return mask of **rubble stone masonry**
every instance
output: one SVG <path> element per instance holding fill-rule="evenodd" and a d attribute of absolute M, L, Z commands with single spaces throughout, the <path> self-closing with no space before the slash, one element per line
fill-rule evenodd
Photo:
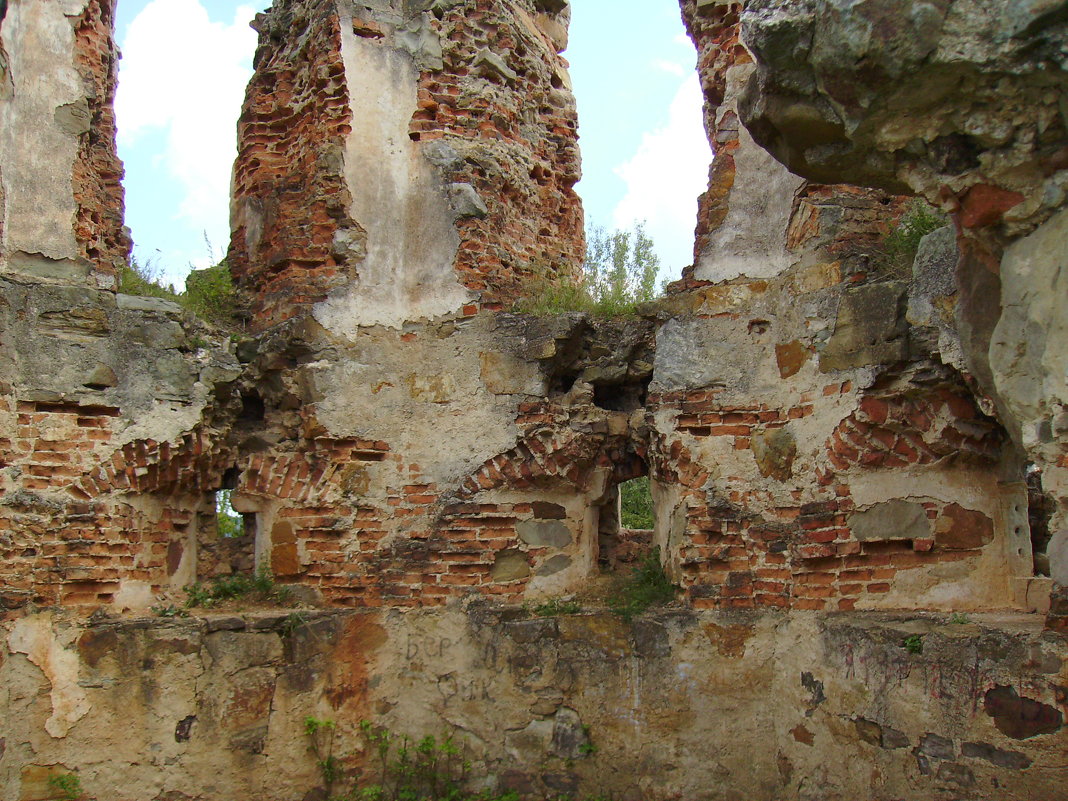
<path fill-rule="evenodd" d="M 0 2 L 0 472 L 0 797 L 31 801 L 51 797 L 50 775 L 77 773 L 86 797 L 111 801 L 326 798 L 303 727 L 306 716 L 333 721 L 334 752 L 349 777 L 374 769 L 362 719 L 412 737 L 455 732 L 482 788 L 532 799 L 606 794 L 632 800 L 1049 799 L 1060 793 L 1068 711 L 1063 490 L 1065 422 L 1056 402 L 1066 331 L 1057 312 L 1065 211 L 994 242 L 963 235 L 965 209 L 923 238 L 910 265 L 888 257 L 882 243 L 908 208 L 902 185 L 854 186 L 827 172 L 793 175 L 743 124 L 768 65 L 747 30 L 789 30 L 783 3 L 682 0 L 681 9 L 696 44 L 716 160 L 699 216 L 695 263 L 663 298 L 629 318 L 603 319 L 576 312 L 537 317 L 511 311 L 516 296 L 577 274 L 583 249 L 576 114 L 563 56 L 570 10 L 565 0 L 278 0 L 253 22 L 260 39 L 238 133 L 229 261 L 250 326 L 234 333 L 206 325 L 168 301 L 114 293 L 112 278 L 125 247 L 112 137 L 113 6 L 98 0 Z M 189 586 L 262 570 L 293 592 L 290 605 L 185 610 Z M 606 600 L 653 547 L 676 592 L 673 603 L 626 620 Z M 648 475 L 656 520 L 651 532 L 622 529 L 620 484 Z M 220 537 L 215 503 L 224 489 L 245 523 L 242 537 Z M 1035 30 L 1005 3 L 1004 22 L 1021 37 Z M 827 3 L 815 4 L 853 13 L 872 4 Z"/>
<path fill-rule="evenodd" d="M 348 288 L 360 286 L 360 319 L 390 322 L 419 311 L 429 314 L 454 311 L 474 301 L 495 309 L 512 303 L 530 284 L 573 276 L 583 257 L 582 211 L 573 187 L 580 177 L 576 113 L 565 61 L 558 53 L 566 44 L 566 6 L 540 0 L 468 0 L 454 4 L 389 4 L 282 2 L 256 20 L 260 34 L 256 76 L 250 85 L 239 128 L 239 156 L 235 168 L 234 235 L 230 260 L 237 279 L 251 292 L 253 325 L 263 329 L 332 297 L 336 306 Z M 430 281 L 442 295 L 427 292 Z"/>

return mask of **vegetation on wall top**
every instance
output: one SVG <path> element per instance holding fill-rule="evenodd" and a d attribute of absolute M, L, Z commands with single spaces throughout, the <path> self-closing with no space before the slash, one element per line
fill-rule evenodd
<path fill-rule="evenodd" d="M 547 280 L 536 285 L 530 296 L 517 303 L 515 311 L 537 315 L 548 315 L 577 311 L 605 317 L 615 317 L 635 314 L 639 305 L 654 300 L 658 294 L 656 284 L 660 261 L 654 250 L 654 244 L 645 232 L 644 223 L 636 223 L 630 231 L 617 230 L 611 233 L 600 227 L 593 227 L 587 233 L 586 257 L 579 280 L 572 282 L 552 283 Z"/>
<path fill-rule="evenodd" d="M 162 274 L 150 265 L 142 265 L 132 258 L 130 264 L 121 269 L 119 279 L 119 292 L 125 294 L 154 297 L 174 302 L 204 320 L 229 329 L 238 326 L 236 295 L 228 265 L 225 259 L 206 269 L 191 271 L 186 280 L 186 289 L 180 293 L 174 286 L 163 282 Z"/>
<path fill-rule="evenodd" d="M 948 224 L 948 217 L 920 198 L 913 198 L 909 203 L 903 215 L 887 234 L 883 241 L 883 250 L 888 264 L 902 273 L 910 273 L 911 269 L 919 248 L 920 242 L 924 236 Z"/>

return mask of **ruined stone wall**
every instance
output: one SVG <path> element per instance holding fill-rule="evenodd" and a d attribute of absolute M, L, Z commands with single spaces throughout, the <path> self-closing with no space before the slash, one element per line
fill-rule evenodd
<path fill-rule="evenodd" d="M 165 801 L 263 795 L 310 800 L 317 776 L 301 729 L 305 714 L 334 719 L 345 766 L 367 766 L 357 722 L 368 717 L 411 735 L 463 730 L 487 785 L 536 797 L 611 791 L 624 798 L 794 799 L 1048 797 L 1059 788 L 1066 678 L 1064 635 L 1042 629 L 1051 579 L 1037 576 L 1028 516 L 1027 456 L 1061 453 L 1058 417 L 1029 440 L 1011 403 L 1042 405 L 1059 377 L 1055 258 L 1059 216 L 1007 249 L 1005 326 L 1030 319 L 1051 345 L 1023 355 L 1015 376 L 1032 390 L 992 399 L 971 355 L 988 332 L 965 313 L 954 228 L 928 234 L 911 266 L 882 259 L 878 243 L 903 206 L 896 193 L 801 180 L 768 157 L 730 115 L 754 69 L 736 38 L 750 6 L 684 3 L 702 54 L 722 164 L 732 164 L 724 195 L 708 197 L 696 267 L 643 317 L 604 321 L 576 313 L 539 318 L 500 310 L 530 280 L 571 274 L 581 249 L 573 107 L 562 68 L 567 4 L 474 0 L 403 4 L 281 0 L 255 23 L 262 36 L 239 134 L 231 259 L 256 332 L 231 337 L 205 327 L 170 303 L 88 287 L 75 272 L 0 275 L 0 794 L 29 801 L 43 795 L 50 772 L 76 770 L 91 796 Z M 678 592 L 671 608 L 626 622 L 600 611 L 634 544 L 615 514 L 619 483 L 648 474 L 657 514 L 651 540 Z M 175 615 L 190 584 L 256 567 L 295 590 L 294 608 L 165 620 L 136 616 L 153 607 Z M 3 149 L 4 236 L 14 236 L 30 183 L 6 182 L 17 159 Z M 214 493 L 226 487 L 249 526 L 245 537 L 219 540 Z M 522 607 L 564 597 L 591 612 L 534 620 Z M 109 9 L 92 6 L 85 30 L 107 31 Z M 12 5 L 0 31 L 11 64 L 30 55 L 10 52 Z"/>
<path fill-rule="evenodd" d="M 375 772 L 378 757 L 359 725 L 364 718 L 416 739 L 452 731 L 473 776 L 489 777 L 485 789 L 543 799 L 599 793 L 643 801 L 683 798 L 729 801 L 991 797 L 1009 801 L 1058 797 L 1065 736 L 1063 641 L 1023 620 L 985 615 L 954 624 L 939 616 L 667 612 L 628 624 L 604 613 L 534 619 L 474 605 L 464 610 L 425 612 L 309 612 L 294 622 L 282 614 L 217 615 L 188 619 L 98 619 L 89 624 L 50 615 L 27 616 L 0 627 L 0 697 L 9 713 L 0 718 L 0 793 L 25 801 L 49 796 L 48 776 L 77 773 L 87 798 L 127 801 L 260 797 L 289 801 L 316 797 L 322 784 L 303 728 L 306 715 L 334 722 L 333 751 L 343 771 Z"/>
<path fill-rule="evenodd" d="M 59 2 L 32 0 L 7 6 L 0 26 L 0 202 L 0 272 L 114 289 L 118 269 L 129 257 L 130 239 L 123 220 L 122 166 L 116 155 L 113 101 L 117 78 L 118 52 L 114 42 L 113 21 L 115 0 L 74 0 Z"/>
<path fill-rule="evenodd" d="M 256 20 L 261 42 L 239 129 L 231 260 L 238 281 L 251 292 L 253 324 L 262 329 L 315 306 L 319 318 L 388 324 L 455 311 L 479 300 L 490 309 L 511 303 L 531 282 L 573 275 L 583 256 L 582 211 L 572 187 L 580 177 L 575 106 L 561 50 L 566 44 L 567 4 L 507 0 L 435 4 L 322 2 L 282 2 Z"/>
<path fill-rule="evenodd" d="M 472 592 L 513 602 L 582 589 L 598 573 L 602 510 L 620 482 L 648 472 L 659 496 L 655 541 L 690 602 L 702 607 L 1033 609 L 1042 607 L 1042 581 L 1034 580 L 1022 461 L 961 362 L 959 336 L 923 310 L 936 301 L 947 258 L 918 262 L 911 275 L 877 258 L 875 242 L 900 201 L 871 191 L 795 183 L 772 235 L 785 259 L 767 278 L 740 273 L 724 284 L 695 273 L 652 319 L 608 324 L 573 315 L 542 321 L 465 305 L 418 323 L 457 281 L 451 249 L 447 273 L 408 285 L 428 263 L 407 247 L 433 239 L 431 227 L 368 243 L 359 276 L 304 314 L 240 344 L 213 348 L 165 303 L 57 289 L 10 288 L 6 347 L 14 362 L 6 479 L 11 495 L 10 606 L 56 602 L 146 606 L 155 595 L 181 599 L 182 584 L 256 563 L 340 606 L 437 606 Z M 423 124 L 415 143 L 409 106 L 398 101 L 392 122 L 352 113 L 396 77 L 410 94 L 436 56 L 440 24 L 468 25 L 450 11 L 376 12 L 321 3 L 281 3 L 259 22 L 261 44 L 242 129 L 244 156 L 237 167 L 235 248 L 274 225 L 290 250 L 312 254 L 370 224 L 393 225 L 386 217 L 331 217 L 331 212 L 415 180 L 396 199 L 439 212 L 444 184 L 424 154 L 475 153 L 457 131 L 439 138 Z M 229 486 L 256 535 L 224 548 L 211 546 L 210 495 Z M 506 97 L 507 72 L 486 76 L 488 50 L 479 60 L 477 89 Z M 292 165 L 291 182 L 262 184 L 270 209 L 242 190 L 277 173 L 272 164 Z M 37 532 L 54 529 L 81 532 L 40 551 Z M 555 31 L 551 59 L 563 35 L 545 15 L 522 38 Z M 296 313 L 303 296 L 293 295 L 259 323 Z M 395 144 L 402 125 L 403 160 L 370 164 Z M 278 300 L 302 272 L 278 271 Z M 45 355 L 62 369 L 43 375 L 32 365 Z M 150 347 L 159 351 L 148 371 L 135 369 Z M 495 235 L 518 243 L 513 228 L 494 226 Z M 129 348 L 119 360 L 106 353 L 112 342 Z M 292 69 L 298 52 L 321 54 Z M 521 28 L 531 8 L 508 17 Z M 452 216 L 441 231 L 458 237 Z"/>
<path fill-rule="evenodd" d="M 1060 380 L 1048 380 L 1065 330 L 1060 314 L 1038 298 L 1060 292 L 1055 267 L 1063 249 L 1067 133 L 1059 100 L 1068 85 L 1064 61 L 1066 35 L 1063 4 L 995 4 L 978 12 L 971 3 L 951 2 L 917 16 L 906 13 L 902 4 L 848 6 L 835 2 L 804 3 L 789 11 L 773 3 L 751 2 L 742 13 L 743 35 L 760 64 L 741 102 L 742 118 L 756 139 L 793 170 L 813 179 L 843 178 L 892 189 L 907 187 L 953 213 L 960 255 L 941 310 L 959 336 L 961 362 L 993 403 L 1011 436 L 1041 471 L 1044 488 L 1058 499 L 1051 528 L 1065 532 L 1063 393 Z M 1054 534 L 1050 547 L 1052 573 L 1060 584 L 1068 579 L 1062 567 L 1064 534 Z M 1039 294 L 1023 287 L 1043 286 Z"/>

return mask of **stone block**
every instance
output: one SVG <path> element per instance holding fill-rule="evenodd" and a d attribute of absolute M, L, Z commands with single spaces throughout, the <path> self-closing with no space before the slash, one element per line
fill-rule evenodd
<path fill-rule="evenodd" d="M 544 561 L 538 568 L 536 572 L 537 576 L 546 577 L 558 573 L 570 566 L 572 562 L 571 557 L 565 554 L 558 554 Z"/>
<path fill-rule="evenodd" d="M 921 504 L 903 500 L 894 500 L 877 504 L 867 509 L 853 513 L 849 518 L 849 525 L 855 538 L 864 541 L 909 540 L 926 538 L 930 536 L 930 523 L 927 518 L 926 511 Z"/>
<path fill-rule="evenodd" d="M 571 544 L 573 540 L 572 534 L 567 525 L 559 520 L 530 520 L 521 522 L 516 525 L 516 531 L 521 540 L 530 547 L 538 548 L 542 547 L 563 548 Z"/>
<path fill-rule="evenodd" d="M 907 352 L 906 327 L 904 317 L 907 282 L 891 281 L 845 290 L 842 295 L 833 333 L 820 355 L 820 371 L 825 372 L 896 362 L 904 358 Z"/>
<path fill-rule="evenodd" d="M 958 504 L 954 503 L 946 506 L 941 515 L 935 523 L 935 543 L 939 548 L 950 549 L 970 549 L 981 548 L 992 541 L 994 534 L 994 524 L 992 519 L 982 512 L 966 509 Z"/>
<path fill-rule="evenodd" d="M 492 580 L 498 582 L 505 582 L 517 580 L 530 576 L 531 571 L 527 556 L 518 550 L 504 550 L 497 554 L 490 572 Z"/>
<path fill-rule="evenodd" d="M 796 440 L 788 428 L 782 427 L 754 433 L 751 440 L 751 448 L 759 470 L 762 476 L 786 482 L 792 475 L 792 468 L 797 452 Z"/>

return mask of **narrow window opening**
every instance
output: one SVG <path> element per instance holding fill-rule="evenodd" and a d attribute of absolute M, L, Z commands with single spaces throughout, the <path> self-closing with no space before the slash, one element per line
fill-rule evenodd
<path fill-rule="evenodd" d="M 253 517 L 249 515 L 244 515 L 234 510 L 231 501 L 232 489 L 221 489 L 214 493 L 214 503 L 216 532 L 220 538 L 233 539 L 247 535 L 245 517 Z"/>
<path fill-rule="evenodd" d="M 644 464 L 637 460 L 641 472 L 636 477 L 618 482 L 609 489 L 599 510 L 598 535 L 598 565 L 602 570 L 614 572 L 636 566 L 652 546 L 655 526 L 655 505 L 652 498 L 651 483 Z"/>
<path fill-rule="evenodd" d="M 1034 574 L 1038 576 L 1050 576 L 1050 569 L 1048 547 L 1051 537 L 1049 524 L 1055 505 L 1051 497 L 1043 490 L 1041 469 L 1030 463 L 1026 469 L 1026 480 L 1028 491 L 1028 516 L 1034 568 Z"/>

